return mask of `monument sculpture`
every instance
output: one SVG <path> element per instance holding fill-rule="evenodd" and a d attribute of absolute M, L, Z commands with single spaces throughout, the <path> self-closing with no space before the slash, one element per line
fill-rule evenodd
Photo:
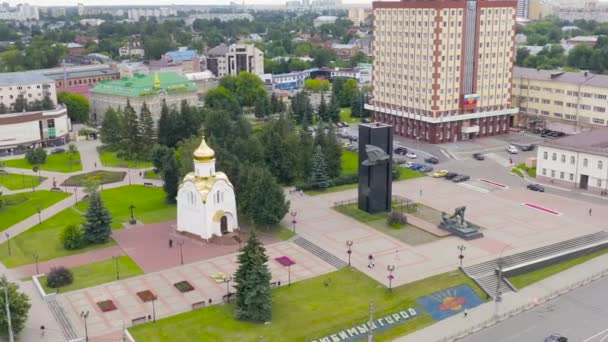
<path fill-rule="evenodd" d="M 393 128 L 389 125 L 378 123 L 371 124 L 359 124 L 359 187 L 358 208 L 369 213 L 387 212 L 391 210 L 392 186 L 392 160 L 391 156 L 393 148 Z"/>
<path fill-rule="evenodd" d="M 483 237 L 483 233 L 480 232 L 480 226 L 474 224 L 465 220 L 465 216 L 466 206 L 462 206 L 456 208 L 453 215 L 449 216 L 443 211 L 441 215 L 442 221 L 439 225 L 439 228 L 446 230 L 466 240 L 469 240 Z"/>

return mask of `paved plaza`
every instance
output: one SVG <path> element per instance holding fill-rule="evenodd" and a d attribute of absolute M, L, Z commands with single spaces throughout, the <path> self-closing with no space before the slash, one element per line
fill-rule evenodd
<path fill-rule="evenodd" d="M 84 337 L 84 324 L 79 315 L 83 311 L 89 311 L 90 315 L 87 321 L 89 336 L 94 337 L 89 341 L 106 341 L 120 338 L 123 328 L 131 325 L 132 320 L 153 314 L 151 302 L 143 303 L 135 293 L 148 290 L 158 296 L 154 309 L 157 319 L 192 310 L 192 304 L 204 301 L 209 303 L 210 298 L 213 304 L 221 302 L 227 291 L 227 284 L 222 281 L 217 282 L 210 276 L 219 272 L 229 277 L 236 271 L 236 252 L 228 255 L 177 267 L 159 272 L 155 272 L 136 277 L 57 295 L 57 299 L 62 305 L 67 315 L 80 333 Z M 298 281 L 335 271 L 333 267 L 291 242 L 280 242 L 266 247 L 269 258 L 268 266 L 272 274 L 272 282 L 280 282 L 283 287 L 288 284 L 290 272 L 292 282 Z M 118 309 L 104 314 L 95 303 L 105 300 L 112 300 Z M 181 293 L 172 284 L 186 280 L 194 287 L 193 291 Z M 286 255 L 296 263 L 289 270 L 273 259 Z"/>

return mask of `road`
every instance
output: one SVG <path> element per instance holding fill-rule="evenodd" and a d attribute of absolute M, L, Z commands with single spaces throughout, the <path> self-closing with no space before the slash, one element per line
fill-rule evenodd
<path fill-rule="evenodd" d="M 544 338 L 553 333 L 558 333 L 568 338 L 568 342 L 608 342 L 608 298 L 605 294 L 605 290 L 608 286 L 608 278 L 603 278 L 539 306 L 535 308 L 461 340 L 459 342 L 504 342 L 511 341 L 524 342 L 544 341 Z"/>

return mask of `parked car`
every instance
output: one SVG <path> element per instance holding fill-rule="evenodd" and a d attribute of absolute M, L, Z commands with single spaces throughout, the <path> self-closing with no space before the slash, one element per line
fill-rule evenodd
<path fill-rule="evenodd" d="M 434 172 L 433 177 L 438 178 L 444 177 L 450 172 L 447 170 L 442 170 L 438 172 Z"/>
<path fill-rule="evenodd" d="M 513 154 L 517 154 L 518 152 L 518 148 L 513 145 L 509 145 L 506 149 L 508 153 Z"/>
<path fill-rule="evenodd" d="M 470 176 L 466 175 L 459 175 L 452 179 L 453 182 L 458 183 L 462 182 L 467 181 L 470 179 Z"/>
<path fill-rule="evenodd" d="M 424 167 L 424 164 L 418 163 L 410 163 L 412 164 L 408 167 L 411 169 L 417 171 L 423 167 Z"/>
<path fill-rule="evenodd" d="M 413 152 L 409 151 L 406 153 L 406 157 L 412 159 L 416 159 L 417 157 L 417 155 Z"/>
<path fill-rule="evenodd" d="M 424 165 L 417 170 L 420 172 L 426 173 L 431 172 L 433 171 L 433 167 L 429 165 Z"/>
<path fill-rule="evenodd" d="M 522 151 L 533 151 L 535 149 L 535 145 L 534 144 L 531 144 L 527 145 L 523 145 L 520 147 Z"/>
<path fill-rule="evenodd" d="M 399 158 L 393 158 L 393 163 L 397 165 L 401 165 L 406 163 L 407 161 L 405 159 Z"/>
<path fill-rule="evenodd" d="M 455 177 L 459 176 L 458 173 L 452 172 L 448 172 L 444 177 L 445 179 L 450 180 L 454 179 Z"/>
<path fill-rule="evenodd" d="M 364 118 L 360 121 L 362 121 L 362 123 L 370 123 L 371 122 L 368 118 Z"/>
<path fill-rule="evenodd" d="M 343 128 L 344 127 L 349 127 L 349 124 L 345 122 L 341 122 Z"/>
<path fill-rule="evenodd" d="M 439 159 L 435 157 L 429 157 L 425 159 L 424 160 L 424 161 L 430 164 L 437 164 L 439 163 Z"/>
<path fill-rule="evenodd" d="M 559 334 L 556 334 L 554 333 L 544 339 L 544 342 L 568 342 L 568 339 L 565 337 Z"/>
<path fill-rule="evenodd" d="M 405 155 L 407 153 L 407 149 L 404 147 L 398 147 L 394 149 L 394 153 L 396 154 Z"/>
<path fill-rule="evenodd" d="M 63 148 L 56 148 L 51 151 L 51 154 L 57 154 L 64 153 L 66 150 Z"/>
<path fill-rule="evenodd" d="M 483 154 L 479 153 L 474 153 L 473 156 L 474 159 L 481 161 L 485 160 L 485 156 L 484 158 Z"/>
<path fill-rule="evenodd" d="M 530 190 L 534 191 L 543 192 L 545 191 L 544 187 L 539 184 L 528 184 L 527 187 Z"/>

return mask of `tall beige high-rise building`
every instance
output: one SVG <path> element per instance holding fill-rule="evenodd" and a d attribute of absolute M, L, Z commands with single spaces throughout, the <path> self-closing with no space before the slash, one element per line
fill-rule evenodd
<path fill-rule="evenodd" d="M 511 116 L 518 111 L 511 106 L 511 84 L 515 45 L 514 41 L 517 0 L 403 0 L 399 2 L 374 2 L 373 82 L 372 100 L 365 107 L 372 111 L 374 120 L 394 125 L 395 133 L 406 137 L 434 143 L 448 142 L 507 133 L 511 122 Z"/>

